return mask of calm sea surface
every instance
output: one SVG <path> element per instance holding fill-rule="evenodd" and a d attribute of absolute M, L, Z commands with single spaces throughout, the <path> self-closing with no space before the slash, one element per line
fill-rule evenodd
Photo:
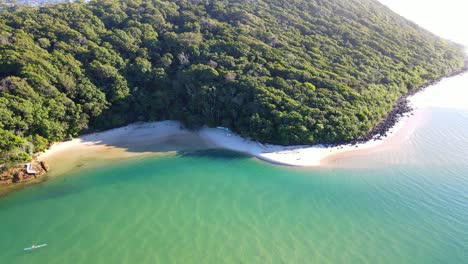
<path fill-rule="evenodd" d="M 66 177 L 59 177 L 0 198 L 0 263 L 461 263 L 468 263 L 468 107 L 464 108 L 462 99 L 460 107 L 432 107 L 426 120 L 398 149 L 392 148 L 379 153 L 336 161 L 340 165 L 360 165 L 317 169 L 309 169 L 275 166 L 246 156 L 224 151 L 209 151 L 187 152 L 172 156 L 133 159 L 94 169 L 84 169 Z M 448 91 L 468 83 L 468 75 L 442 85 Z M 33 244 L 48 243 L 47 247 L 27 252 L 22 249 Z"/>

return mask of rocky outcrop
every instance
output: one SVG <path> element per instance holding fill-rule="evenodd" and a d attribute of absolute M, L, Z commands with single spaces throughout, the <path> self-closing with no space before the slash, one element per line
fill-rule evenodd
<path fill-rule="evenodd" d="M 46 162 L 42 161 L 39 162 L 42 169 L 46 172 L 48 172 L 49 168 L 48 164 Z"/>
<path fill-rule="evenodd" d="M 0 185 L 4 184 L 4 185 L 16 183 L 26 182 L 37 178 L 44 174 L 48 172 L 48 165 L 43 161 L 32 160 L 31 163 L 33 171 L 34 169 L 38 173 L 30 174 L 26 173 L 25 164 L 20 165 L 6 170 L 0 173 Z"/>
<path fill-rule="evenodd" d="M 430 86 L 436 84 L 442 80 L 442 79 L 451 77 L 468 72 L 468 56 L 465 59 L 465 66 L 461 69 L 453 72 L 442 77 L 427 83 L 410 91 L 406 94 L 400 97 L 395 104 L 390 112 L 383 118 L 379 124 L 378 124 L 366 134 L 348 143 L 352 144 L 363 143 L 373 139 L 380 139 L 386 136 L 389 131 L 399 120 L 402 117 L 406 114 L 411 114 L 413 110 L 409 103 L 408 98 Z"/>

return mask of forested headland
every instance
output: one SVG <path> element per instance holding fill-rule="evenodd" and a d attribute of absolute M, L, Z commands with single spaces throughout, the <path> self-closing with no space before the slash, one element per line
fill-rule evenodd
<path fill-rule="evenodd" d="M 227 127 L 240 135 L 264 142 L 287 145 L 292 144 L 338 143 L 350 141 L 365 135 L 387 114 L 398 99 L 416 88 L 461 69 L 464 65 L 463 47 L 442 39 L 406 20 L 374 0 L 171 0 L 110 0 L 68 3 L 32 7 L 17 5 L 4 5 L 0 11 L 0 164 L 29 160 L 31 152 L 44 150 L 51 142 L 67 139 L 86 132 L 120 126 L 138 121 L 179 120 L 190 129 L 204 125 Z"/>

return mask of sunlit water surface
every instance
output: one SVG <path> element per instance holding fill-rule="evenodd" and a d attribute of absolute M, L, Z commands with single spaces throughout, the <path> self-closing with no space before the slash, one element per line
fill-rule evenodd
<path fill-rule="evenodd" d="M 135 159 L 94 169 L 85 169 L 64 177 L 59 177 L 0 198 L 0 263 L 468 263 L 468 108 L 433 107 L 426 120 L 399 148 L 337 161 L 338 167 L 322 169 L 308 169 L 276 166 L 246 156 L 224 151 L 204 151 L 180 153 L 176 156 L 169 156 Z M 27 252 L 22 249 L 33 244 L 48 243 L 47 247 Z M 355 163 L 361 166 L 344 166 Z"/>

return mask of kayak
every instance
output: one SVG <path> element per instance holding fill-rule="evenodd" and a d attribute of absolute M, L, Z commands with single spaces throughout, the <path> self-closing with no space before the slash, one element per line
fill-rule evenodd
<path fill-rule="evenodd" d="M 43 245 L 39 245 L 32 247 L 24 248 L 25 251 L 32 250 L 43 247 L 47 246 L 47 244 L 41 244 Z"/>

